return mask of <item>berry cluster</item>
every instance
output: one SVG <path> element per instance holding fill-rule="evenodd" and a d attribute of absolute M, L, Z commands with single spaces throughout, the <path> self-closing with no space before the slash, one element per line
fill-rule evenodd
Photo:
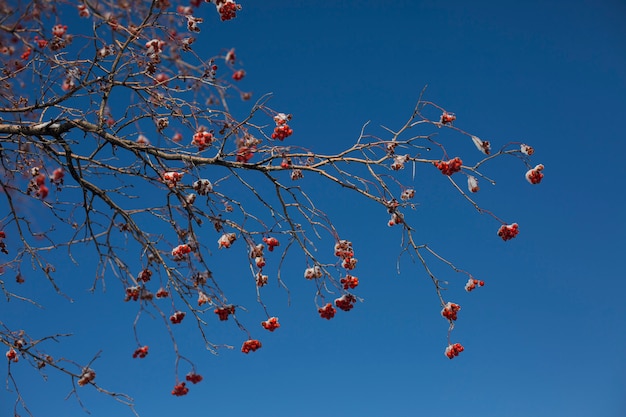
<path fill-rule="evenodd" d="M 464 349 L 464 348 L 460 343 L 456 343 L 454 344 L 450 344 L 445 350 L 445 355 L 450 359 L 452 359 L 460 354 Z"/>
<path fill-rule="evenodd" d="M 212 133 L 207 131 L 203 129 L 200 129 L 193 135 L 192 144 L 198 147 L 198 151 L 202 151 L 208 148 L 212 144 L 215 139 Z"/>
<path fill-rule="evenodd" d="M 538 164 L 540 165 L 536 165 L 533 169 L 528 170 L 525 175 L 525 179 L 532 184 L 539 184 L 545 175 L 541 172 L 544 168 L 543 164 Z"/>
<path fill-rule="evenodd" d="M 256 275 L 255 279 L 257 287 L 262 287 L 266 285 L 268 280 L 268 276 L 261 273 L 261 271 L 259 271 Z"/>
<path fill-rule="evenodd" d="M 291 135 L 293 131 L 286 122 L 291 121 L 292 115 L 283 113 L 279 113 L 273 117 L 276 124 L 274 131 L 271 136 L 274 139 L 283 140 Z"/>
<path fill-rule="evenodd" d="M 222 21 L 225 21 L 233 19 L 236 17 L 236 12 L 243 8 L 238 4 L 231 0 L 216 0 L 216 6 L 219 14 Z"/>
<path fill-rule="evenodd" d="M 177 396 L 183 396 L 187 394 L 189 390 L 188 386 L 187 388 L 185 382 L 181 382 L 181 383 L 175 385 L 173 390 L 171 391 L 172 395 Z"/>
<path fill-rule="evenodd" d="M 190 32 L 196 32 L 196 33 L 200 32 L 200 29 L 198 25 L 203 22 L 203 19 L 192 16 L 190 14 L 186 16 L 187 20 L 187 27 Z"/>
<path fill-rule="evenodd" d="M 340 282 L 345 290 L 349 289 L 353 289 L 357 287 L 359 283 L 359 282 L 358 278 L 350 275 L 346 275 L 346 277 L 341 279 Z"/>
<path fill-rule="evenodd" d="M 471 193 L 475 193 L 479 191 L 480 187 L 479 189 L 478 181 L 476 177 L 470 175 L 469 177 L 468 175 L 468 189 Z"/>
<path fill-rule="evenodd" d="M 515 238 L 518 235 L 519 231 L 519 227 L 517 223 L 514 223 L 510 225 L 502 225 L 499 229 L 497 233 L 501 238 L 505 241 Z"/>
<path fill-rule="evenodd" d="M 310 267 L 305 269 L 304 276 L 305 278 L 310 280 L 311 279 L 321 278 L 323 276 L 323 272 L 320 266 L 316 265 L 312 267 Z"/>
<path fill-rule="evenodd" d="M 142 282 L 146 282 L 150 281 L 152 275 L 152 271 L 151 271 L 148 269 L 144 269 L 138 274 L 137 281 Z"/>
<path fill-rule="evenodd" d="M 58 24 L 54 26 L 53 25 L 52 32 L 53 36 L 57 37 L 58 38 L 63 38 L 67 31 L 67 28 L 69 28 L 65 25 Z"/>
<path fill-rule="evenodd" d="M 11 347 L 5 354 L 8 360 L 13 362 L 17 362 L 19 361 L 19 357 L 16 351 Z"/>
<path fill-rule="evenodd" d="M 272 237 L 264 237 L 263 240 L 268 246 L 268 250 L 271 252 L 273 251 L 275 247 L 280 246 L 280 244 L 278 240 L 276 238 Z"/>
<path fill-rule="evenodd" d="M 4 231 L 0 230 L 0 251 L 5 254 L 7 254 L 9 253 L 7 249 L 6 248 L 6 243 L 2 240 L 6 238 L 6 234 Z"/>
<path fill-rule="evenodd" d="M 192 251 L 190 246 L 186 244 L 181 244 L 176 247 L 172 250 L 171 254 L 175 261 L 181 261 L 188 254 Z"/>
<path fill-rule="evenodd" d="M 46 177 L 43 173 L 41 173 L 39 167 L 33 167 L 30 172 L 33 178 L 29 183 L 27 190 L 27 194 L 34 192 L 35 196 L 44 199 L 48 196 L 49 192 L 49 188 L 45 185 Z"/>
<path fill-rule="evenodd" d="M 469 277 L 468 281 L 465 286 L 465 291 L 470 292 L 476 288 L 477 286 L 482 287 L 485 285 L 484 281 L 480 280 L 480 281 Z"/>
<path fill-rule="evenodd" d="M 293 132 L 293 131 L 289 126 L 285 124 L 286 125 L 276 126 L 274 130 L 274 131 L 271 136 L 273 139 L 277 139 L 281 141 L 290 136 Z"/>
<path fill-rule="evenodd" d="M 485 154 L 485 155 L 489 155 L 491 151 L 490 144 L 490 142 L 486 141 L 482 141 L 481 139 L 477 137 L 472 135 L 471 138 L 478 150 Z"/>
<path fill-rule="evenodd" d="M 228 320 L 229 315 L 235 313 L 235 306 L 231 305 L 224 307 L 214 309 L 214 313 L 218 315 L 220 321 L 224 321 Z"/>
<path fill-rule="evenodd" d="M 211 303 L 211 298 L 201 291 L 199 291 L 198 296 L 198 301 L 197 299 L 198 306 L 201 306 L 208 303 Z"/>
<path fill-rule="evenodd" d="M 58 186 L 63 184 L 65 174 L 64 169 L 60 167 L 55 169 L 50 177 L 49 177 L 51 182 Z"/>
<path fill-rule="evenodd" d="M 235 242 L 236 238 L 236 237 L 235 233 L 224 233 L 218 240 L 218 247 L 219 249 L 224 248 L 230 248 L 231 244 Z"/>
<path fill-rule="evenodd" d="M 408 154 L 403 156 L 399 155 L 395 156 L 394 159 L 393 163 L 391 165 L 391 169 L 395 171 L 396 171 L 400 170 L 404 168 L 404 164 L 410 160 L 410 156 Z"/>
<path fill-rule="evenodd" d="M 251 351 L 255 351 L 260 348 L 261 348 L 261 341 L 252 339 L 253 340 L 248 340 L 243 343 L 241 350 L 243 353 L 247 354 Z"/>
<path fill-rule="evenodd" d="M 355 268 L 358 261 L 354 256 L 354 252 L 352 248 L 352 242 L 345 240 L 339 240 L 334 247 L 334 251 L 335 255 L 342 261 L 342 267 L 348 270 L 351 270 Z"/>
<path fill-rule="evenodd" d="M 138 348 L 135 350 L 132 356 L 134 358 L 144 358 L 147 356 L 149 347 L 147 345 Z"/>
<path fill-rule="evenodd" d="M 255 146 L 241 146 L 237 149 L 236 160 L 238 162 L 247 163 L 251 160 L 254 155 L 256 148 Z"/>
<path fill-rule="evenodd" d="M 244 78 L 245 74 L 245 71 L 243 70 L 238 70 L 234 72 L 232 76 L 232 79 L 236 81 L 239 81 Z"/>
<path fill-rule="evenodd" d="M 188 381 L 194 384 L 196 384 L 202 381 L 204 379 L 203 378 L 200 374 L 196 374 L 196 373 L 192 371 L 187 374 L 185 378 Z"/>
<path fill-rule="evenodd" d="M 278 318 L 276 317 L 272 317 L 267 320 L 262 322 L 261 323 L 262 327 L 272 332 L 281 326 L 278 322 Z"/>
<path fill-rule="evenodd" d="M 447 319 L 451 321 L 453 321 L 457 320 L 457 313 L 460 309 L 461 307 L 457 304 L 449 302 L 444 306 L 444 307 L 441 312 L 441 315 Z"/>
<path fill-rule="evenodd" d="M 395 225 L 404 223 L 403 217 L 401 213 L 394 211 L 391 213 L 391 217 L 388 222 L 388 226 L 391 227 Z"/>
<path fill-rule="evenodd" d="M 293 181 L 298 180 L 303 178 L 303 173 L 301 169 L 293 169 L 290 175 L 291 180 Z"/>
<path fill-rule="evenodd" d="M 80 378 L 79 378 L 77 382 L 79 386 L 83 386 L 91 382 L 95 379 L 96 375 L 95 371 L 89 368 L 85 368 L 87 369 L 84 369 L 82 374 Z"/>
<path fill-rule="evenodd" d="M 199 179 L 193 183 L 193 187 L 196 192 L 200 195 L 206 195 L 211 192 L 213 191 L 213 186 L 211 182 L 207 179 Z"/>
<path fill-rule="evenodd" d="M 343 296 L 334 300 L 336 306 L 340 309 L 344 311 L 348 311 L 352 309 L 354 307 L 354 303 L 357 301 L 355 296 L 351 294 L 344 294 Z"/>
<path fill-rule="evenodd" d="M 83 17 L 86 18 L 90 17 L 90 12 L 86 5 L 84 4 L 82 4 L 77 6 L 79 14 L 79 17 Z"/>
<path fill-rule="evenodd" d="M 462 161 L 458 156 L 448 161 L 440 161 L 432 163 L 440 170 L 442 174 L 449 176 L 455 173 L 460 171 L 462 166 Z"/>
<path fill-rule="evenodd" d="M 159 289 L 156 293 L 156 298 L 164 298 L 169 297 L 169 292 L 163 288 L 159 288 Z"/>
<path fill-rule="evenodd" d="M 177 324 L 181 323 L 185 316 L 185 313 L 181 311 L 177 311 L 171 315 L 169 319 L 172 324 Z"/>
<path fill-rule="evenodd" d="M 331 303 L 327 303 L 325 306 L 318 309 L 318 312 L 322 318 L 324 318 L 328 320 L 332 319 L 335 315 L 336 314 L 336 310 L 332 305 Z"/>
<path fill-rule="evenodd" d="M 525 144 L 521 144 L 520 147 L 520 151 L 524 154 L 530 156 L 534 153 L 534 148 L 533 148 L 530 146 Z"/>
<path fill-rule="evenodd" d="M 160 55 L 163 51 L 163 47 L 165 46 L 165 42 L 161 40 L 157 39 L 153 39 L 145 43 L 146 50 L 147 49 L 146 53 L 150 59 L 158 62 L 160 59 Z"/>
<path fill-rule="evenodd" d="M 415 190 L 413 189 L 405 189 L 401 194 L 401 199 L 404 201 L 410 200 L 410 199 L 414 198 L 415 194 Z"/>
<path fill-rule="evenodd" d="M 455 119 L 456 121 L 456 116 L 452 113 L 451 113 L 444 111 L 441 116 L 440 121 L 440 123 L 444 125 L 452 123 Z"/>
<path fill-rule="evenodd" d="M 171 187 L 175 187 L 179 181 L 181 181 L 184 174 L 179 172 L 172 171 L 168 171 L 163 174 L 163 179 L 168 186 Z"/>
<path fill-rule="evenodd" d="M 140 293 L 141 290 L 139 286 L 131 286 L 126 289 L 126 293 L 124 301 L 126 302 L 131 300 L 136 301 L 139 299 Z"/>

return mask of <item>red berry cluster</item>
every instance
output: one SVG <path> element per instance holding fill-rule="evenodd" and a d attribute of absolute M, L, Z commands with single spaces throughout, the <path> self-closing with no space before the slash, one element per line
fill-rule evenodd
<path fill-rule="evenodd" d="M 19 361 L 19 357 L 16 351 L 11 347 L 5 354 L 8 360 L 13 362 L 17 362 Z"/>
<path fill-rule="evenodd" d="M 441 312 L 441 315 L 447 319 L 451 321 L 453 321 L 457 320 L 457 313 L 460 309 L 461 307 L 457 304 L 449 302 L 444 306 L 444 307 Z"/>
<path fill-rule="evenodd" d="M 173 390 L 171 391 L 172 395 L 177 396 L 183 396 L 187 394 L 189 390 L 188 386 L 187 388 L 185 382 L 181 382 L 181 383 L 175 385 Z"/>
<path fill-rule="evenodd" d="M 86 5 L 84 4 L 82 4 L 77 6 L 80 18 L 81 17 L 87 18 L 90 17 L 90 12 Z"/>
<path fill-rule="evenodd" d="M 214 313 L 218 315 L 220 321 L 224 321 L 228 320 L 229 315 L 235 313 L 235 306 L 231 305 L 224 307 L 214 309 Z"/>
<path fill-rule="evenodd" d="M 268 250 L 271 252 L 273 251 L 275 247 L 280 246 L 280 244 L 278 240 L 276 238 L 272 237 L 264 237 L 263 240 L 268 246 Z"/>
<path fill-rule="evenodd" d="M 336 314 L 336 310 L 332 305 L 331 303 L 327 303 L 325 306 L 318 309 L 318 312 L 322 318 L 324 318 L 328 320 L 332 319 L 335 315 Z"/>
<path fill-rule="evenodd" d="M 256 274 L 255 279 L 257 287 L 262 287 L 266 285 L 268 280 L 268 276 L 261 273 L 261 271 L 260 271 Z"/>
<path fill-rule="evenodd" d="M 543 164 L 539 164 L 532 169 L 527 171 L 525 175 L 527 181 L 531 183 L 532 184 L 539 184 L 545 175 L 541 172 L 544 168 Z"/>
<path fill-rule="evenodd" d="M 202 306 L 203 305 L 211 302 L 211 298 L 201 291 L 199 291 L 198 296 L 198 301 L 197 299 L 198 306 Z"/>
<path fill-rule="evenodd" d="M 236 17 L 236 12 L 242 9 L 241 5 L 238 4 L 231 0 L 216 0 L 216 6 L 219 13 L 222 21 L 225 21 L 233 19 Z"/>
<path fill-rule="evenodd" d="M 283 140 L 288 137 L 293 133 L 293 131 L 289 126 L 285 124 L 286 125 L 276 126 L 274 130 L 274 131 L 271 136 L 274 139 Z"/>
<path fill-rule="evenodd" d="M 186 244 L 181 244 L 183 245 L 179 245 L 172 250 L 171 254 L 175 261 L 179 261 L 183 259 L 188 254 L 192 251 L 190 246 Z"/>
<path fill-rule="evenodd" d="M 7 249 L 6 248 L 6 243 L 2 240 L 6 238 L 6 234 L 4 231 L 0 230 L 0 251 L 5 254 L 7 254 L 9 253 Z"/>
<path fill-rule="evenodd" d="M 478 287 L 482 287 L 485 285 L 484 281 L 480 280 L 480 281 L 469 277 L 468 281 L 465 286 L 465 291 L 469 292 L 473 291 L 478 285 Z"/>
<path fill-rule="evenodd" d="M 124 301 L 126 302 L 131 300 L 136 301 L 139 299 L 140 294 L 141 290 L 139 286 L 131 286 L 133 287 L 129 287 L 126 289 L 126 293 Z"/>
<path fill-rule="evenodd" d="M 448 346 L 445 351 L 445 355 L 450 359 L 452 359 L 460 354 L 464 349 L 464 348 L 460 343 L 456 343 L 454 344 L 448 345 Z"/>
<path fill-rule="evenodd" d="M 79 378 L 77 382 L 79 386 L 83 386 L 91 382 L 95 379 L 96 375 L 95 371 L 89 368 L 85 368 L 87 369 L 84 369 L 82 374 L 80 378 Z"/>
<path fill-rule="evenodd" d="M 193 185 L 194 190 L 200 195 L 206 195 L 211 192 L 213 191 L 213 186 L 211 182 L 207 179 L 201 179 L 194 182 Z"/>
<path fill-rule="evenodd" d="M 65 174 L 64 169 L 60 167 L 55 169 L 50 177 L 51 182 L 58 186 L 63 184 Z"/>
<path fill-rule="evenodd" d="M 404 168 L 404 164 L 410 160 L 410 156 L 408 154 L 406 155 L 398 155 L 394 157 L 394 161 L 391 165 L 391 169 L 395 171 L 396 171 L 400 170 Z"/>
<path fill-rule="evenodd" d="M 202 151 L 206 149 L 213 143 L 214 139 L 213 134 L 203 129 L 200 129 L 193 135 L 192 144 L 198 147 L 198 151 Z"/>
<path fill-rule="evenodd" d="M 323 272 L 320 266 L 316 265 L 314 267 L 310 267 L 305 269 L 304 276 L 307 279 L 315 279 L 320 278 L 323 276 Z"/>
<path fill-rule="evenodd" d="M 236 238 L 236 237 L 235 233 L 224 233 L 218 240 L 218 247 L 219 249 L 224 248 L 230 248 L 231 244 L 235 242 Z"/>
<path fill-rule="evenodd" d="M 142 282 L 146 282 L 150 281 L 152 275 L 152 271 L 151 271 L 148 269 L 143 269 L 139 274 L 137 278 L 137 281 Z"/>
<path fill-rule="evenodd" d="M 499 229 L 497 234 L 505 241 L 515 238 L 518 235 L 519 231 L 519 227 L 517 223 L 514 223 L 510 225 L 502 225 Z"/>
<path fill-rule="evenodd" d="M 238 70 L 234 72 L 232 76 L 232 79 L 236 81 L 239 81 L 244 78 L 245 74 L 245 71 L 243 70 Z"/>
<path fill-rule="evenodd" d="M 24 51 L 20 57 L 23 60 L 28 60 L 31 54 L 33 48 L 27 47 L 25 51 Z"/>
<path fill-rule="evenodd" d="M 29 183 L 27 190 L 27 194 L 34 192 L 35 196 L 44 199 L 48 196 L 49 192 L 49 188 L 45 185 L 46 177 L 42 172 L 41 174 L 39 168 L 36 167 L 31 169 L 31 174 L 33 178 Z"/>
<path fill-rule="evenodd" d="M 533 154 L 535 149 L 530 146 L 525 144 L 521 144 L 520 147 L 521 152 L 524 154 L 529 156 Z"/>
<path fill-rule="evenodd" d="M 168 171 L 163 174 L 163 179 L 166 184 L 170 187 L 175 187 L 177 184 L 182 178 L 184 174 L 182 173 L 177 172 L 173 171 Z"/>
<path fill-rule="evenodd" d="M 261 323 L 262 327 L 272 332 L 281 326 L 278 322 L 278 318 L 276 317 L 272 317 L 267 320 L 262 322 Z"/>
<path fill-rule="evenodd" d="M 342 267 L 348 270 L 351 270 L 355 268 L 358 261 L 354 256 L 354 252 L 352 248 L 352 242 L 345 240 L 339 240 L 334 247 L 335 256 L 339 257 L 342 262 Z"/>
<path fill-rule="evenodd" d="M 250 161 L 254 155 L 256 148 L 255 146 L 241 146 L 237 149 L 236 160 L 238 162 L 246 163 Z"/>
<path fill-rule="evenodd" d="M 253 340 L 248 340 L 243 343 L 241 350 L 243 353 L 247 354 L 251 351 L 255 351 L 260 348 L 261 348 L 261 341 L 252 339 Z"/>
<path fill-rule="evenodd" d="M 60 38 L 63 38 L 66 33 L 68 27 L 66 25 L 56 24 L 52 29 L 53 36 Z"/>
<path fill-rule="evenodd" d="M 440 123 L 444 125 L 452 123 L 455 119 L 456 121 L 456 116 L 452 113 L 451 113 L 444 111 L 441 116 L 440 121 Z"/>
<path fill-rule="evenodd" d="M 440 170 L 442 174 L 449 176 L 455 173 L 460 171 L 462 166 L 462 161 L 458 156 L 448 161 L 440 161 L 432 163 Z"/>
<path fill-rule="evenodd" d="M 202 381 L 203 379 L 203 377 L 199 374 L 194 373 L 196 372 L 190 372 L 186 375 L 185 379 L 190 382 L 194 384 L 196 384 Z"/>
<path fill-rule="evenodd" d="M 147 42 L 146 42 L 145 46 L 147 50 L 147 54 L 150 59 L 158 62 L 160 59 L 160 55 L 163 51 L 164 45 L 165 47 L 165 42 L 161 40 L 157 39 L 153 39 Z"/>
<path fill-rule="evenodd" d="M 346 275 L 346 277 L 341 279 L 340 282 L 343 286 L 344 289 L 353 289 L 357 287 L 359 283 L 359 282 L 358 278 L 350 275 Z"/>
<path fill-rule="evenodd" d="M 135 350 L 132 356 L 134 358 L 144 358 L 147 356 L 149 347 L 146 345 L 147 346 L 140 347 Z"/>
<path fill-rule="evenodd" d="M 181 323 L 185 316 L 185 313 L 181 311 L 176 311 L 175 313 L 170 316 L 170 318 L 169 318 L 172 324 L 177 324 Z"/>
<path fill-rule="evenodd" d="M 404 201 L 410 200 L 410 199 L 414 198 L 415 194 L 415 190 L 413 189 L 405 189 L 401 194 L 401 199 Z"/>
<path fill-rule="evenodd" d="M 388 222 L 388 226 L 391 227 L 395 225 L 404 223 L 402 214 L 398 212 L 393 211 L 391 214 L 391 217 L 389 221 Z"/>
<path fill-rule="evenodd" d="M 163 288 L 160 288 L 156 293 L 156 298 L 164 298 L 169 297 L 169 292 Z"/>
<path fill-rule="evenodd" d="M 344 294 L 343 296 L 334 300 L 336 306 L 340 309 L 344 311 L 348 311 L 352 309 L 354 307 L 354 303 L 357 301 L 355 296 L 351 294 Z"/>

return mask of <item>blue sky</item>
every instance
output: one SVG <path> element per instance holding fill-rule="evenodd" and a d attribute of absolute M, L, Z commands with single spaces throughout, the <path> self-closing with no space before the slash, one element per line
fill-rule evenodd
<path fill-rule="evenodd" d="M 219 24 L 210 7 L 203 28 L 203 47 L 212 52 L 234 47 L 248 74 L 240 85 L 258 95 L 273 92 L 272 107 L 293 114 L 294 141 L 313 150 L 339 149 L 354 143 L 363 124 L 399 126 L 408 118 L 422 88 L 427 84 L 426 98 L 456 113 L 458 126 L 491 142 L 496 149 L 510 141 L 523 141 L 535 146 L 534 162 L 546 165 L 544 182 L 532 187 L 523 179 L 524 166 L 512 158 L 499 160 L 487 169 L 499 181 L 476 198 L 506 221 L 520 223 L 521 235 L 505 244 L 494 234 L 499 225 L 490 217 L 478 214 L 441 177 L 416 175 L 418 209 L 410 215 L 422 241 L 488 284 L 470 295 L 462 291 L 463 277 L 435 267 L 452 282 L 449 297 L 463 306 L 453 337 L 467 349 L 451 362 L 443 355 L 447 328 L 431 284 L 421 268 L 403 259 L 399 276 L 395 265 L 400 247 L 398 230 L 386 227 L 387 214 L 351 195 L 335 193 L 321 204 L 335 221 L 341 234 L 354 242 L 361 282 L 357 293 L 366 301 L 331 321 L 321 320 L 315 312 L 312 285 L 301 280 L 301 268 L 293 262 L 294 278 L 289 282 L 292 306 L 279 288 L 267 288 L 272 313 L 280 317 L 282 327 L 272 334 L 258 333 L 264 348 L 247 356 L 237 350 L 243 336 L 231 322 L 210 324 L 214 340 L 236 346 L 213 357 L 195 342 L 193 326 L 175 328 L 180 347 L 206 379 L 181 399 L 169 395 L 174 380 L 173 357 L 168 339 L 156 321 L 144 320 L 139 332 L 152 349 L 146 360 L 132 360 L 134 307 L 119 302 L 119 284 L 111 277 L 106 292 L 87 293 L 93 272 L 89 265 L 67 270 L 67 291 L 77 300 L 73 304 L 34 287 L 29 290 L 47 297 L 45 317 L 29 306 L 14 302 L 0 304 L 1 315 L 44 335 L 54 324 L 76 335 L 64 342 L 77 360 L 87 361 L 101 348 L 102 356 L 94 365 L 102 386 L 134 396 L 141 415 L 206 414 L 294 416 L 342 415 L 450 416 L 622 416 L 626 414 L 625 314 L 620 302 L 626 286 L 620 259 L 626 251 L 623 182 L 626 178 L 624 132 L 621 120 L 626 109 L 626 5 L 618 1 L 530 1 L 524 2 L 464 1 L 369 1 L 315 2 L 246 1 L 236 20 Z M 68 380 L 51 376 L 47 384 L 32 370 L 12 367 L 34 415 L 82 415 L 74 399 L 62 400 L 70 389 Z M 81 389 L 81 398 L 93 417 L 132 415 L 126 408 L 90 389 Z M 13 394 L 1 390 L 0 415 L 11 414 Z M 238 289 L 237 270 L 218 264 L 215 270 L 234 276 L 231 286 Z M 242 293 L 242 299 L 254 300 L 254 294 Z M 255 321 L 253 304 L 247 321 Z M 181 363 L 180 376 L 189 370 Z"/>

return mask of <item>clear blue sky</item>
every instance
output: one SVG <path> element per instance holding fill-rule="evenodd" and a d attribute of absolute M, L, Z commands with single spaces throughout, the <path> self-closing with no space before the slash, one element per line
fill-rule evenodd
<path fill-rule="evenodd" d="M 73 305 L 41 288 L 47 310 L 45 318 L 28 305 L 0 303 L 1 315 L 44 335 L 52 328 L 75 333 L 69 341 L 75 358 L 86 361 L 101 348 L 102 356 L 94 365 L 102 386 L 133 395 L 142 416 L 203 415 L 258 416 L 470 416 L 493 417 L 594 416 L 617 417 L 626 415 L 626 318 L 621 299 L 626 289 L 623 265 L 626 203 L 623 191 L 626 178 L 623 118 L 626 110 L 626 4 L 620 1 L 349 1 L 327 2 L 266 0 L 245 2 L 236 20 L 220 24 L 210 6 L 200 35 L 209 54 L 235 46 L 248 74 L 240 86 L 258 94 L 274 92 L 273 107 L 293 114 L 294 141 L 313 150 L 350 146 L 366 120 L 396 128 L 407 119 L 422 88 L 428 84 L 426 97 L 458 115 L 457 125 L 499 146 L 509 141 L 524 141 L 536 147 L 534 161 L 545 164 L 545 180 L 534 188 L 523 180 L 524 167 L 511 158 L 491 167 L 499 185 L 476 198 L 507 221 L 520 223 L 521 232 L 517 239 L 504 243 L 494 234 L 498 226 L 491 218 L 477 214 L 445 182 L 422 182 L 416 177 L 419 206 L 411 215 L 421 240 L 488 283 L 471 295 L 462 291 L 462 276 L 444 272 L 455 286 L 449 297 L 463 306 L 452 340 L 462 342 L 467 350 L 450 362 L 443 354 L 447 327 L 430 282 L 421 269 L 403 260 L 400 276 L 394 265 L 399 249 L 398 231 L 386 227 L 387 215 L 349 195 L 334 197 L 340 210 L 330 211 L 342 235 L 354 242 L 361 282 L 358 293 L 366 301 L 331 321 L 321 320 L 314 310 L 312 286 L 302 280 L 300 269 L 293 268 L 291 307 L 283 291 L 271 289 L 272 314 L 279 315 L 282 327 L 272 334 L 259 332 L 264 348 L 247 356 L 238 351 L 243 336 L 231 322 L 210 324 L 214 340 L 237 346 L 214 357 L 197 345 L 192 323 L 175 329 L 183 354 L 194 359 L 205 380 L 180 399 L 169 394 L 174 380 L 172 349 L 159 324 L 145 320 L 139 331 L 152 350 L 146 359 L 133 361 L 133 305 L 120 303 L 120 285 L 110 277 L 106 293 L 88 294 L 93 269 L 86 264 L 68 274 L 67 291 L 78 300 Z M 12 367 L 34 415 L 75 416 L 83 413 L 74 399 L 62 400 L 69 390 L 69 380 L 52 377 L 46 385 L 35 372 Z M 131 416 L 127 409 L 88 388 L 79 390 L 92 417 Z M 11 415 L 13 395 L 0 389 L 0 415 Z"/>

